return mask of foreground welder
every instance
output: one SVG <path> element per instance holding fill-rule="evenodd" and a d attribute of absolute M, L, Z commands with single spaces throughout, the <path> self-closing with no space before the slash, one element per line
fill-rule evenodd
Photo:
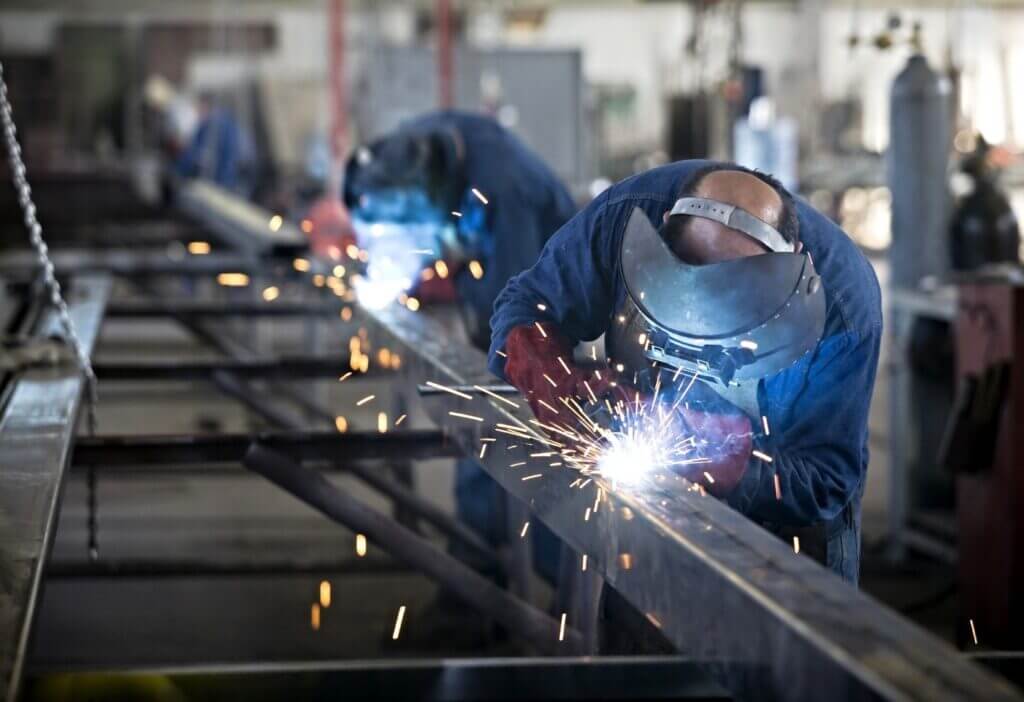
<path fill-rule="evenodd" d="M 859 565 L 860 504 L 868 462 L 867 420 L 881 337 L 880 293 L 873 269 L 849 238 L 827 218 L 789 195 L 773 178 L 734 166 L 701 161 L 683 161 L 634 176 L 608 189 L 550 239 L 536 265 L 511 280 L 498 298 L 492 322 L 491 368 L 525 393 L 540 421 L 558 422 L 549 409 L 589 377 L 593 389 L 627 395 L 638 392 L 647 398 L 678 376 L 698 378 L 677 410 L 677 424 L 705 446 L 707 462 L 688 467 L 687 476 L 787 541 L 798 536 L 802 549 L 848 580 L 856 583 Z M 611 365 L 595 383 L 595 374 L 578 365 L 564 368 L 558 358 L 569 359 L 574 344 L 603 335 Z M 609 374 L 618 371 L 616 388 Z"/>
<path fill-rule="evenodd" d="M 448 281 L 454 281 L 456 296 L 469 338 L 480 350 L 487 350 L 490 339 L 489 321 L 495 298 L 509 279 L 535 262 L 548 238 L 572 217 L 576 209 L 568 190 L 546 164 L 509 131 L 487 116 L 455 111 L 443 111 L 421 116 L 355 153 L 346 170 L 345 203 L 351 211 L 358 235 L 362 226 L 369 230 L 360 237 L 373 256 L 399 261 L 407 252 L 433 248 L 443 261 Z M 500 493 L 496 483 L 471 459 L 457 464 L 456 499 L 459 517 L 497 544 L 505 539 L 506 524 L 495 509 Z M 535 542 L 551 550 L 555 545 L 537 530 Z M 553 572 L 556 559 L 548 555 L 539 562 Z M 437 291 L 437 275 L 430 282 Z"/>

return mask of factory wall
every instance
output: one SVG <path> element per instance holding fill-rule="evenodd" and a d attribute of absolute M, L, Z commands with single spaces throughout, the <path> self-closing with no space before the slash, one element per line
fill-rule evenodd
<path fill-rule="evenodd" d="M 545 47 L 577 47 L 583 50 L 585 76 L 591 85 L 629 85 L 635 93 L 635 112 L 627 137 L 649 148 L 659 145 L 664 129 L 664 96 L 670 92 L 714 85 L 726 72 L 729 59 L 730 19 L 722 13 L 709 14 L 699 34 L 708 50 L 702 66 L 684 53 L 695 19 L 691 9 L 675 4 L 620 5 L 574 3 L 551 8 L 534 30 L 509 29 L 498 10 L 477 9 L 467 18 L 467 41 L 486 47 L 502 44 Z M 789 108 L 819 98 L 828 101 L 858 98 L 863 108 L 862 144 L 871 150 L 882 150 L 887 142 L 888 86 L 910 51 L 905 42 L 884 52 L 867 45 L 885 26 L 889 10 L 865 9 L 856 14 L 846 5 L 822 9 L 811 27 L 801 17 L 800 3 L 748 4 L 743 11 L 740 59 L 764 67 L 768 92 L 779 98 L 781 112 L 804 116 L 808 111 Z M 916 8 L 904 12 L 904 37 L 911 20 L 922 23 L 925 52 L 934 64 L 944 66 L 950 54 L 963 69 L 962 107 L 967 115 L 976 115 L 975 125 L 992 141 L 1024 142 L 1024 48 L 1024 11 L 1018 9 L 966 8 Z M 59 23 L 70 20 L 133 23 L 153 18 L 219 21 L 249 17 L 273 22 L 277 29 L 277 47 L 257 63 L 262 76 L 316 80 L 323 75 L 326 52 L 325 12 L 320 8 L 285 8 L 256 4 L 243 9 L 175 9 L 104 16 L 102 12 L 0 11 L 0 52 L 43 53 L 53 46 Z M 350 68 L 357 72 L 360 61 L 373 60 L 367 49 L 377 43 L 410 43 L 415 36 L 415 16 L 409 8 L 392 5 L 381 8 L 349 10 L 348 34 L 353 54 Z M 255 67 L 250 61 L 222 68 L 212 65 L 224 58 L 214 55 L 196 60 L 195 80 L 215 82 Z M 817 84 L 808 85 L 801 79 L 801 69 L 811 64 L 818 68 Z M 861 35 L 860 46 L 851 49 L 847 40 L 854 31 Z"/>

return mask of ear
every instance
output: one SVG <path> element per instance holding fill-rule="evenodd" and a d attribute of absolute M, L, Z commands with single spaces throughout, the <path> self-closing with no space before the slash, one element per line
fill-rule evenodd
<path fill-rule="evenodd" d="M 670 211 L 665 211 L 663 215 L 663 223 L 667 223 L 669 219 L 670 215 Z"/>
<path fill-rule="evenodd" d="M 801 253 L 803 249 L 803 242 L 799 240 L 795 248 L 795 253 Z"/>

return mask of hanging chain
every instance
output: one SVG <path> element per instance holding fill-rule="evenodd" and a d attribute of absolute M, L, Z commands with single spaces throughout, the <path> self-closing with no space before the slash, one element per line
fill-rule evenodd
<path fill-rule="evenodd" d="M 86 407 L 89 434 L 95 434 L 96 428 L 95 406 L 97 399 L 97 383 L 90 359 L 77 334 L 48 253 L 48 248 L 42 237 L 42 229 L 38 219 L 19 144 L 11 106 L 3 73 L 3 65 L 0 61 L 0 122 L 3 128 L 13 180 L 29 234 L 30 242 L 35 252 L 38 264 L 42 271 L 43 281 L 52 305 L 56 310 L 65 340 L 72 348 L 79 368 L 84 375 L 86 387 Z M 95 468 L 90 466 L 88 477 L 88 545 L 90 561 L 98 559 L 97 492 Z"/>
<path fill-rule="evenodd" d="M 78 365 L 85 377 L 87 389 L 87 408 L 91 433 L 94 431 L 95 419 L 93 406 L 97 398 L 96 380 L 89 357 L 85 351 L 77 334 L 61 291 L 61 287 L 56 278 L 54 266 L 48 255 L 48 248 L 42 237 L 42 229 L 37 217 L 36 210 L 17 138 L 17 133 L 3 72 L 3 66 L 0 62 L 0 122 L 3 128 L 11 171 L 31 243 L 36 255 L 38 265 L 42 269 L 43 281 L 50 298 L 50 302 L 56 310 L 66 341 L 73 349 Z"/>

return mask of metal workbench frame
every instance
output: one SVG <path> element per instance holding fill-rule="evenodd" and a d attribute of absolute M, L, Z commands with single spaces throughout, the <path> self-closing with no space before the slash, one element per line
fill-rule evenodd
<path fill-rule="evenodd" d="M 85 387 L 84 378 L 75 364 L 69 361 L 57 366 L 31 368 L 20 373 L 12 380 L 13 388 L 0 420 L 0 562 L 3 568 L 0 592 L 0 681 L 3 699 L 13 700 L 17 697 L 28 650 L 40 586 L 55 531 L 61 492 Z M 67 295 L 70 314 L 85 352 L 90 354 L 98 335 L 111 285 L 109 276 L 83 276 L 74 280 Z M 54 310 L 47 310 L 37 331 L 38 337 L 58 333 L 60 328 Z"/>

